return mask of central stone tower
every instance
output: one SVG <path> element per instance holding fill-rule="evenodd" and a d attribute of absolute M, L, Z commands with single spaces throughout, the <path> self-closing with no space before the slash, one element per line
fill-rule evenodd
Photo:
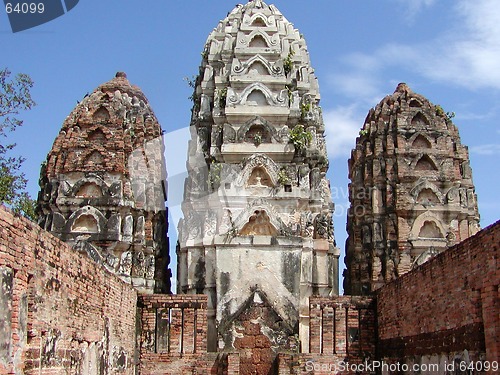
<path fill-rule="evenodd" d="M 308 298 L 313 295 L 324 296 L 338 295 L 338 265 L 339 251 L 335 245 L 332 219 L 333 205 L 326 173 L 328 164 L 318 86 L 303 37 L 275 6 L 254 0 L 245 5 L 239 5 L 222 20 L 210 35 L 203 51 L 200 73 L 193 84 L 194 88 L 187 177 L 183 205 L 184 219 L 179 223 L 178 266 L 178 293 L 201 294 L 209 295 L 209 350 L 240 350 L 243 362 L 251 366 L 251 358 L 245 357 L 257 347 L 268 348 L 265 354 L 271 359 L 279 349 L 297 349 L 299 336 L 304 351 L 308 346 Z"/>

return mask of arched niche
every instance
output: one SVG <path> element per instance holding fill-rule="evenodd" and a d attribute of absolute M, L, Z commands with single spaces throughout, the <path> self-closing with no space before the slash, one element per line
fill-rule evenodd
<path fill-rule="evenodd" d="M 271 135 L 268 129 L 264 126 L 260 124 L 255 124 L 250 127 L 246 133 L 244 138 L 245 142 L 253 143 L 257 145 L 257 144 L 264 143 L 271 143 Z"/>
<path fill-rule="evenodd" d="M 85 159 L 84 161 L 84 165 L 89 166 L 91 165 L 94 166 L 102 165 L 104 160 L 103 156 L 102 155 L 99 151 L 95 150 L 89 154 Z"/>
<path fill-rule="evenodd" d="M 102 188 L 94 182 L 87 182 L 79 187 L 75 194 L 75 197 L 84 198 L 93 198 L 102 197 L 103 195 Z"/>
<path fill-rule="evenodd" d="M 262 91 L 258 89 L 255 89 L 247 96 L 245 104 L 251 106 L 265 106 L 269 105 L 268 100 L 266 96 Z"/>
<path fill-rule="evenodd" d="M 412 189 L 410 193 L 416 202 L 419 203 L 432 202 L 433 204 L 437 198 L 437 203 L 444 204 L 445 202 L 445 196 L 436 185 L 429 181 L 422 179 L 417 182 L 416 186 Z M 426 190 L 426 192 L 423 191 Z"/>
<path fill-rule="evenodd" d="M 440 220 L 433 212 L 427 211 L 416 218 L 413 224 L 410 232 L 409 239 L 413 240 L 422 239 L 444 239 L 444 234 L 447 233 Z"/>
<path fill-rule="evenodd" d="M 240 232 L 240 235 L 245 236 L 255 235 L 276 236 L 278 235 L 278 231 L 271 222 L 270 218 L 265 210 L 255 210 L 253 214 L 250 217 L 247 223 L 243 227 Z"/>
<path fill-rule="evenodd" d="M 106 137 L 104 133 L 101 129 L 95 129 L 88 134 L 87 139 L 90 142 L 102 142 L 106 140 Z"/>
<path fill-rule="evenodd" d="M 432 159 L 427 155 L 423 155 L 417 162 L 415 165 L 414 169 L 417 171 L 437 171 L 438 169 L 436 165 Z"/>
<path fill-rule="evenodd" d="M 99 233 L 102 229 L 106 228 L 107 220 L 101 212 L 97 209 L 91 206 L 84 206 L 72 214 L 66 223 L 65 228 L 65 232 L 86 233 Z"/>
<path fill-rule="evenodd" d="M 438 238 L 444 238 L 444 236 L 437 224 L 434 220 L 426 220 L 420 228 L 418 236 L 420 238 L 431 238 L 433 239 Z"/>
<path fill-rule="evenodd" d="M 422 189 L 418 195 L 417 199 L 417 203 L 428 205 L 429 204 L 436 204 L 440 203 L 438 198 L 431 189 Z"/>
<path fill-rule="evenodd" d="M 109 111 L 104 107 L 102 106 L 96 110 L 93 115 L 93 118 L 94 122 L 103 123 L 103 122 L 107 122 L 110 120 L 110 116 Z"/>
<path fill-rule="evenodd" d="M 98 223 L 96 219 L 93 215 L 89 214 L 82 214 L 74 221 L 71 227 L 71 232 L 75 233 L 99 233 L 99 228 Z"/>
<path fill-rule="evenodd" d="M 99 197 L 111 194 L 108 187 L 102 178 L 97 175 L 93 174 L 88 174 L 87 176 L 79 180 L 75 183 L 71 189 L 71 196 L 76 197 Z"/>
<path fill-rule="evenodd" d="M 409 106 L 413 108 L 418 108 L 422 107 L 422 103 L 418 100 L 414 98 L 412 98 L 411 100 L 410 98 Z"/>
<path fill-rule="evenodd" d="M 428 126 L 430 123 L 426 116 L 420 112 L 416 114 L 411 121 L 411 125 L 415 127 L 417 127 Z"/>
<path fill-rule="evenodd" d="M 258 34 L 256 34 L 251 40 L 249 43 L 249 47 L 252 48 L 269 48 L 269 46 L 266 40 L 262 35 Z"/>
<path fill-rule="evenodd" d="M 416 200 L 417 202 L 418 203 L 426 205 L 431 204 L 437 204 L 441 203 L 440 200 L 433 190 L 429 188 L 423 188 L 419 193 Z"/>
<path fill-rule="evenodd" d="M 251 26 L 256 27 L 266 27 L 267 25 L 266 21 L 261 17 L 263 16 L 257 15 L 253 20 L 251 24 Z"/>
<path fill-rule="evenodd" d="M 248 73 L 249 75 L 258 76 L 266 76 L 270 75 L 270 72 L 268 68 L 260 61 L 254 61 L 248 68 Z"/>
<path fill-rule="evenodd" d="M 412 146 L 413 148 L 430 149 L 432 148 L 432 144 L 431 143 L 427 138 L 420 134 L 413 140 Z"/>
<path fill-rule="evenodd" d="M 279 168 L 277 164 L 265 154 L 254 154 L 246 160 L 245 164 L 242 171 L 235 182 L 235 186 L 248 186 L 251 175 L 253 174 L 256 168 L 263 168 L 269 178 L 271 182 L 271 186 L 276 186 L 279 184 L 278 181 Z"/>
<path fill-rule="evenodd" d="M 254 168 L 248 180 L 247 185 L 250 186 L 260 186 L 273 187 L 273 183 L 271 178 L 264 167 L 260 166 L 255 168 Z"/>
<path fill-rule="evenodd" d="M 264 84 L 260 82 L 256 82 L 246 87 L 240 95 L 234 94 L 230 94 L 230 87 L 228 90 L 228 100 L 230 104 L 253 105 L 251 106 L 262 105 L 270 105 L 268 106 L 282 105 L 281 97 L 276 97 L 270 89 Z"/>
<path fill-rule="evenodd" d="M 237 140 L 240 141 L 253 142 L 253 137 L 249 137 L 253 133 L 257 132 L 261 132 L 261 136 L 263 140 L 263 143 L 272 142 L 273 138 L 276 139 L 276 128 L 272 126 L 263 118 L 257 115 L 256 117 L 248 121 L 242 126 L 239 129 L 237 133 Z M 251 130 L 253 131 L 249 134 Z M 252 138 L 252 140 L 248 139 Z"/>

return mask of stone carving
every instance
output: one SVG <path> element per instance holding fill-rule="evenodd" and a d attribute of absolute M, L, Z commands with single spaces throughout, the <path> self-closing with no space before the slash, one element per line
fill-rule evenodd
<path fill-rule="evenodd" d="M 199 239 L 201 236 L 201 221 L 199 217 L 199 215 L 194 212 L 190 211 L 184 221 L 184 233 L 187 233 L 187 238 L 188 240 L 192 240 Z"/>
<path fill-rule="evenodd" d="M 321 182 L 321 173 L 319 169 L 320 168 L 313 168 L 310 173 L 310 178 L 311 190 L 316 191 L 319 189 Z"/>
<path fill-rule="evenodd" d="M 271 224 L 270 219 L 266 212 L 263 210 L 256 210 L 253 215 L 249 218 L 248 222 L 241 230 L 239 235 L 261 235 L 276 236 L 278 232 L 276 228 Z"/>
<path fill-rule="evenodd" d="M 318 187 L 321 197 L 324 202 L 331 202 L 331 193 L 329 183 L 326 177 L 326 173 L 322 172 L 320 182 Z"/>
<path fill-rule="evenodd" d="M 204 237 L 210 237 L 208 238 L 215 236 L 217 227 L 217 218 L 215 212 L 211 210 L 208 210 L 206 214 L 204 222 Z"/>
<path fill-rule="evenodd" d="M 309 166 L 305 165 L 303 165 L 299 167 L 298 175 L 299 179 L 299 187 L 303 189 L 309 189 L 310 187 L 310 170 Z"/>
<path fill-rule="evenodd" d="M 320 239 L 324 239 L 333 240 L 333 223 L 331 215 L 325 213 L 321 213 L 316 216 L 315 223 L 315 238 Z"/>
<path fill-rule="evenodd" d="M 233 230 L 234 226 L 234 223 L 233 223 L 231 211 L 228 209 L 224 209 L 223 211 L 223 215 L 220 223 L 219 230 L 219 234 L 225 234 Z"/>
<path fill-rule="evenodd" d="M 128 216 L 125 216 L 123 228 L 123 236 L 125 241 L 129 241 L 132 239 L 133 233 L 133 217 L 130 215 L 126 215 Z"/>
<path fill-rule="evenodd" d="M 140 241 L 144 239 L 145 235 L 145 219 L 142 215 L 137 218 L 136 230 L 135 235 L 135 239 Z"/>
<path fill-rule="evenodd" d="M 235 74 L 240 75 L 249 74 L 252 67 L 256 64 L 261 64 L 266 70 L 269 75 L 277 76 L 281 75 L 283 70 L 282 63 L 279 62 L 273 63 L 270 62 L 261 55 L 257 54 L 258 55 L 254 56 L 247 61 L 243 63 L 238 59 L 236 57 L 233 61 L 232 69 Z"/>
<path fill-rule="evenodd" d="M 119 274 L 128 276 L 131 274 L 132 268 L 133 259 L 132 254 L 130 251 L 126 251 L 128 252 L 124 252 L 121 256 L 120 262 L 120 266 L 118 272 Z"/>
<path fill-rule="evenodd" d="M 298 91 L 293 91 L 291 94 L 290 106 L 290 110 L 295 112 L 300 113 L 300 103 L 301 101 L 300 96 Z"/>
<path fill-rule="evenodd" d="M 364 225 L 362 228 L 362 233 L 363 243 L 364 245 L 368 245 L 371 244 L 371 238 L 372 240 L 371 234 L 371 230 L 369 226 L 368 225 Z"/>
<path fill-rule="evenodd" d="M 237 141 L 240 142 L 244 141 L 250 129 L 256 126 L 263 129 L 266 133 L 270 135 L 272 139 L 276 139 L 276 131 L 275 127 L 271 125 L 263 118 L 257 115 L 256 117 L 248 121 L 242 126 L 239 129 L 237 133 Z M 270 142 L 271 140 L 267 141 Z"/>
<path fill-rule="evenodd" d="M 456 188 L 454 187 L 450 189 L 447 194 L 447 202 L 451 204 L 458 203 L 459 201 L 459 190 Z"/>
<path fill-rule="evenodd" d="M 239 95 L 235 90 L 230 87 L 228 89 L 228 100 L 229 104 L 234 105 L 255 105 L 255 103 L 249 101 L 251 94 L 255 92 L 262 94 L 267 105 L 272 106 L 288 106 L 288 90 L 283 90 L 278 94 L 273 93 L 268 87 L 261 83 L 258 82 L 246 87 Z"/>
<path fill-rule="evenodd" d="M 140 278 L 145 276 L 146 267 L 145 262 L 145 257 L 143 252 L 139 251 L 134 254 L 132 264 L 132 268 L 131 273 L 133 277 L 138 277 Z"/>
<path fill-rule="evenodd" d="M 210 101 L 209 97 L 205 94 L 201 94 L 201 101 L 200 110 L 198 115 L 201 120 L 205 120 L 209 118 L 211 115 Z"/>
<path fill-rule="evenodd" d="M 236 132 L 233 127 L 229 124 L 224 124 L 223 131 L 223 142 L 226 143 L 234 143 L 236 140 Z"/>
<path fill-rule="evenodd" d="M 249 179 L 252 173 L 256 168 L 261 167 L 266 171 L 268 175 L 271 180 L 270 183 L 274 186 L 278 184 L 278 177 L 279 169 L 277 165 L 270 158 L 263 154 L 253 154 L 245 163 L 243 169 L 238 178 L 236 182 L 236 186 L 244 186 Z"/>
<path fill-rule="evenodd" d="M 309 212 L 306 212 L 302 213 L 301 218 L 301 226 L 303 229 L 302 235 L 306 238 L 313 238 L 314 234 L 314 223 L 312 214 L 309 210 Z"/>
<path fill-rule="evenodd" d="M 208 154 L 208 148 L 209 150 L 208 143 L 208 136 L 209 132 L 207 128 L 202 127 L 198 129 L 197 145 L 197 149 L 196 152 L 205 155 L 205 158 Z"/>
<path fill-rule="evenodd" d="M 291 235 L 296 236 L 300 236 L 302 235 L 301 216 L 301 212 L 297 210 L 295 210 L 289 215 L 288 222 L 288 226 L 290 229 Z"/>
<path fill-rule="evenodd" d="M 155 257 L 152 255 L 148 255 L 145 259 L 145 278 L 149 280 L 154 280 L 155 272 Z"/>
<path fill-rule="evenodd" d="M 278 141 L 285 144 L 289 143 L 290 137 L 290 128 L 286 125 L 284 125 L 278 133 L 277 136 Z"/>

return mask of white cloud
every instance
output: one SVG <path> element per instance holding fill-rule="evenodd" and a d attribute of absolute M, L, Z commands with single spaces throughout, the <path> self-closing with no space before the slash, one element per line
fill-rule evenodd
<path fill-rule="evenodd" d="M 410 71 L 436 81 L 444 82 L 474 90 L 487 88 L 500 89 L 500 9 L 497 0 L 477 0 L 473 2 L 466 0 L 460 0 L 449 10 L 457 15 L 456 21 L 449 31 L 438 35 L 433 39 L 424 41 L 418 44 L 387 44 L 368 54 L 357 53 L 344 57 L 343 61 L 348 68 L 347 72 L 334 76 L 335 84 L 341 92 L 351 97 L 364 88 L 367 90 L 362 95 L 371 96 L 378 93 L 376 88 L 381 80 L 381 72 L 385 69 L 390 69 L 395 66 L 405 68 Z M 411 1 L 413 9 L 420 10 L 424 7 L 432 5 L 434 0 Z"/>
<path fill-rule="evenodd" d="M 357 110 L 357 105 L 352 105 L 350 106 L 339 106 L 333 109 L 324 111 L 324 120 L 326 128 L 326 140 L 328 147 L 328 153 L 330 158 L 336 158 L 349 159 L 351 150 L 355 147 L 355 141 L 363 124 L 366 113 L 364 114 Z"/>
<path fill-rule="evenodd" d="M 481 155 L 488 155 L 486 156 L 496 155 L 500 154 L 500 144 L 484 144 L 486 145 L 473 146 L 469 148 L 470 152 L 473 153 Z"/>
<path fill-rule="evenodd" d="M 334 74 L 330 75 L 329 80 L 333 86 L 342 93 L 346 97 L 360 101 L 373 103 L 374 99 L 372 98 L 378 98 L 380 101 L 381 95 L 379 90 L 380 84 L 379 80 L 375 76 L 368 73 L 356 72 L 356 74 Z"/>

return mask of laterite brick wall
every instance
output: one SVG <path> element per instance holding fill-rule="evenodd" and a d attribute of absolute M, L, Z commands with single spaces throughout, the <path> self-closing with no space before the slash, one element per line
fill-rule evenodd
<path fill-rule="evenodd" d="M 85 255 L 78 253 L 27 219 L 16 217 L 5 207 L 0 206 L 0 317 L 0 374 L 89 374 L 134 374 L 135 358 L 135 324 L 137 296 L 134 289 L 106 271 Z"/>
<path fill-rule="evenodd" d="M 380 289 L 377 294 L 379 338 L 379 354 L 381 358 L 408 363 L 452 362 L 457 360 L 474 361 L 480 360 L 495 361 L 500 360 L 500 296 L 499 292 L 500 274 L 500 221 L 443 253 L 421 266 Z"/>
<path fill-rule="evenodd" d="M 238 354 L 232 353 L 207 353 L 207 296 L 203 295 L 139 295 L 138 310 L 141 324 L 138 336 L 140 352 L 140 364 L 139 371 L 140 375 L 165 374 L 195 374 L 238 375 L 240 362 Z"/>
<path fill-rule="evenodd" d="M 342 296 L 338 297 L 310 297 L 310 350 L 309 354 L 280 353 L 278 357 L 278 375 L 305 374 L 323 375 L 336 373 L 349 374 L 356 374 L 355 370 L 351 371 L 345 364 L 358 365 L 374 359 L 376 342 L 376 327 L 375 300 L 371 297 L 360 297 Z"/>

